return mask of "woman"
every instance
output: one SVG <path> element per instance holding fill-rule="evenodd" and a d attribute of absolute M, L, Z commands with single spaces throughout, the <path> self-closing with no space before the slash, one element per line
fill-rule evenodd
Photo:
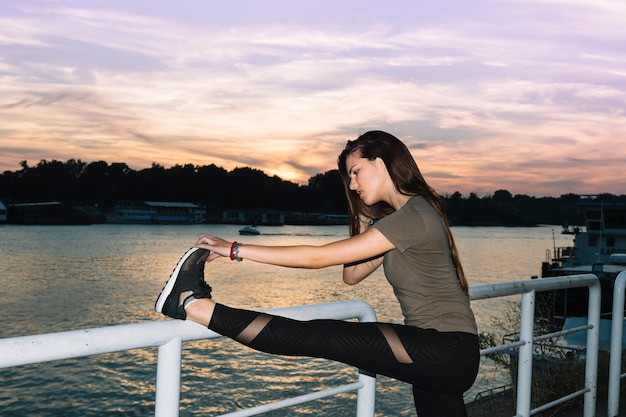
<path fill-rule="evenodd" d="M 192 249 L 181 259 L 156 303 L 156 310 L 174 318 L 192 320 L 255 349 L 269 353 L 328 358 L 412 384 L 416 410 L 419 417 L 466 416 L 462 393 L 471 387 L 476 377 L 480 359 L 476 323 L 470 307 L 467 284 L 444 212 L 443 200 L 425 181 L 408 149 L 400 140 L 385 132 L 371 131 L 348 143 L 338 159 L 338 167 L 343 179 L 349 204 L 351 237 L 321 246 L 291 246 L 275 247 L 229 242 L 211 235 L 202 235 Z M 381 265 L 399 301 L 406 324 L 360 323 L 331 320 L 298 321 L 256 312 L 231 308 L 211 300 L 211 288 L 204 281 L 204 264 L 221 257 L 298 268 L 318 268 L 344 264 L 343 281 L 350 286 L 359 283 Z"/>

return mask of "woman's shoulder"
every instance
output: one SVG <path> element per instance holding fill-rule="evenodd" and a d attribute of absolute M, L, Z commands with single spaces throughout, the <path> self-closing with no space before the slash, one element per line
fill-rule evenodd
<path fill-rule="evenodd" d="M 433 207 L 423 195 L 414 195 L 409 199 L 407 203 L 403 208 L 407 208 L 409 210 L 414 210 L 422 213 L 427 212 L 434 211 Z"/>
<path fill-rule="evenodd" d="M 436 210 L 426 198 L 422 195 L 414 195 L 400 211 L 404 211 L 403 217 L 413 219 L 420 219 L 421 222 L 428 223 L 436 223 L 440 221 L 440 217 Z"/>

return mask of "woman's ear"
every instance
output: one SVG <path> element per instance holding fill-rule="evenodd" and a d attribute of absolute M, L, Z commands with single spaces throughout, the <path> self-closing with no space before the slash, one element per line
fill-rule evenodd
<path fill-rule="evenodd" d="M 378 167 L 383 168 L 386 170 L 387 168 L 385 162 L 380 157 L 376 157 L 375 162 Z"/>

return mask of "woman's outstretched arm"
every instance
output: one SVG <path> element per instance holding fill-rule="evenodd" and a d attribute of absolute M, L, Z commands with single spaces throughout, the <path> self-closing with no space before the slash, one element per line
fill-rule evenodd
<path fill-rule="evenodd" d="M 393 244 L 376 229 L 371 228 L 363 233 L 346 239 L 319 246 L 306 245 L 288 246 L 267 246 L 242 243 L 239 247 L 239 257 L 251 261 L 287 267 L 314 269 L 337 265 L 350 264 L 375 258 L 394 248 Z M 233 243 L 211 235 L 201 235 L 195 246 L 211 251 L 207 261 L 211 261 L 220 257 L 230 257 Z"/>

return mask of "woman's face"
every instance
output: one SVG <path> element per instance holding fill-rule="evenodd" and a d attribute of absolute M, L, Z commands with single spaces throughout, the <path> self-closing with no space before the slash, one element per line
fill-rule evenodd
<path fill-rule="evenodd" d="M 385 185 L 389 176 L 384 162 L 379 158 L 372 160 L 360 157 L 357 153 L 352 153 L 346 157 L 346 169 L 350 179 L 349 188 L 357 193 L 363 203 L 369 206 L 385 199 L 386 193 L 386 189 Z"/>

